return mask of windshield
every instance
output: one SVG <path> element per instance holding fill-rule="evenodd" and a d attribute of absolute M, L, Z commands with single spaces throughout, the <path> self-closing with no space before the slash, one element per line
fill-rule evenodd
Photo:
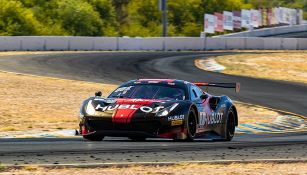
<path fill-rule="evenodd" d="M 149 84 L 151 85 L 145 84 L 147 85 L 137 85 L 120 87 L 113 92 L 109 97 L 110 98 L 123 98 L 144 99 L 152 99 L 171 100 L 184 100 L 185 98 L 185 94 L 184 90 L 177 87 L 164 86 L 160 85 L 155 85 Z"/>

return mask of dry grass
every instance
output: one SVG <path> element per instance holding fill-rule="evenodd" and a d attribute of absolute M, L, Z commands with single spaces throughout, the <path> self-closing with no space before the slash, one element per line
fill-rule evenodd
<path fill-rule="evenodd" d="M 249 123 L 250 124 L 259 122 L 262 123 L 268 123 L 273 121 L 277 118 L 276 117 L 280 115 L 278 112 L 272 111 L 265 108 L 260 107 L 251 105 L 247 105 L 239 103 L 237 103 L 235 104 L 238 112 L 239 118 L 239 124 L 245 123 Z"/>
<path fill-rule="evenodd" d="M 282 53 L 260 54 L 244 54 L 240 55 L 220 56 L 216 58 L 216 61 L 227 68 L 223 72 L 223 73 L 246 76 L 279 80 L 292 81 L 304 83 L 307 83 L 307 52 L 304 51 L 300 52 L 290 52 Z"/>
<path fill-rule="evenodd" d="M 114 85 L 110 85 L 77 81 L 66 80 L 50 78 L 29 76 L 7 73 L 0 73 L 0 121 L 1 119 L 0 128 L 0 132 L 33 130 L 34 129 L 42 131 L 46 131 L 56 129 L 72 129 L 77 128 L 77 121 L 81 102 L 86 98 L 93 95 L 96 90 L 103 90 L 104 94 L 107 94 L 117 87 Z"/>
<path fill-rule="evenodd" d="M 125 175 L 155 174 L 164 175 L 184 175 L 188 174 L 192 175 L 205 174 L 210 174 L 233 175 L 239 174 L 254 175 L 259 175 L 264 174 L 268 175 L 285 174 L 290 174 L 294 175 L 303 174 L 307 174 L 307 163 L 278 163 L 280 164 L 272 163 L 247 163 L 215 164 L 200 164 L 194 163 L 192 164 L 181 164 L 170 166 L 133 166 L 121 168 L 120 167 L 100 168 L 66 168 L 62 169 L 56 168 L 29 167 L 21 169 L 4 169 L 1 174 L 34 174 L 52 174 L 56 175 L 67 174 L 103 174 L 114 175 L 118 174 Z"/>
<path fill-rule="evenodd" d="M 0 120 L 2 121 L 0 124 L 0 135 L 6 133 L 13 133 L 19 131 L 28 131 L 30 130 L 34 132 L 58 130 L 61 129 L 76 129 L 78 124 L 77 121 L 81 102 L 86 98 L 93 95 L 94 92 L 102 89 L 104 94 L 109 94 L 112 90 L 116 88 L 116 85 L 111 85 L 68 80 L 50 78 L 46 77 L 40 77 L 0 72 Z M 278 114 L 274 112 L 267 110 L 261 108 L 237 104 L 238 111 L 240 119 L 240 123 L 267 122 L 273 121 Z"/>

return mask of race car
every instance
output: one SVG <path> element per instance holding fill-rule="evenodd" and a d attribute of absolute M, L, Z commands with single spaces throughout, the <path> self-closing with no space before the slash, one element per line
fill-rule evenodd
<path fill-rule="evenodd" d="M 99 141 L 103 140 L 105 136 L 120 137 L 127 137 L 134 141 L 143 141 L 147 138 L 167 138 L 177 140 L 192 141 L 196 138 L 201 137 L 208 137 L 209 139 L 229 141 L 233 138 L 235 132 L 235 128 L 238 124 L 238 117 L 237 110 L 231 99 L 226 96 L 214 96 L 202 90 L 201 86 L 209 86 L 227 88 L 233 88 L 238 92 L 240 88 L 240 83 L 211 83 L 201 82 L 191 83 L 187 81 L 171 79 L 139 79 L 129 81 L 121 85 L 106 98 L 101 97 L 102 95 L 101 91 L 96 92 L 94 96 L 89 98 L 84 101 L 80 109 L 80 118 L 79 128 L 83 138 L 92 141 Z"/>

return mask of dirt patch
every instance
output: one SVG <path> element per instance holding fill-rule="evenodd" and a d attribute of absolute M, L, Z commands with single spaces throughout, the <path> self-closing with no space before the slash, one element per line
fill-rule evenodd
<path fill-rule="evenodd" d="M 307 52 L 304 51 L 300 52 L 294 52 L 278 53 L 256 54 L 245 54 L 237 55 L 221 56 L 214 58 L 218 63 L 226 67 L 223 73 L 236 75 L 240 75 L 252 77 L 271 79 L 277 80 L 292 81 L 296 82 L 307 83 Z"/>
<path fill-rule="evenodd" d="M 100 168 L 66 168 L 62 169 L 56 168 L 44 168 L 33 166 L 28 166 L 21 169 L 10 169 L 2 168 L 2 174 L 55 174 L 53 175 L 60 174 L 106 174 L 111 175 L 120 174 L 124 175 L 147 174 L 174 175 L 184 175 L 189 174 L 193 175 L 200 174 L 220 174 L 224 175 L 243 174 L 256 175 L 265 174 L 269 175 L 282 174 L 307 174 L 307 163 L 242 163 L 220 164 L 198 164 L 181 164 L 170 166 L 133 166 L 121 168 L 120 167 Z"/>

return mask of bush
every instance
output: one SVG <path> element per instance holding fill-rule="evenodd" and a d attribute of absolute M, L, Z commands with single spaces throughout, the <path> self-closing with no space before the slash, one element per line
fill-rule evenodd
<path fill-rule="evenodd" d="M 0 35 L 12 36 L 25 35 L 39 35 L 42 26 L 41 25 L 34 16 L 32 11 L 29 9 L 24 8 L 21 2 L 13 0 L 0 0 Z"/>

